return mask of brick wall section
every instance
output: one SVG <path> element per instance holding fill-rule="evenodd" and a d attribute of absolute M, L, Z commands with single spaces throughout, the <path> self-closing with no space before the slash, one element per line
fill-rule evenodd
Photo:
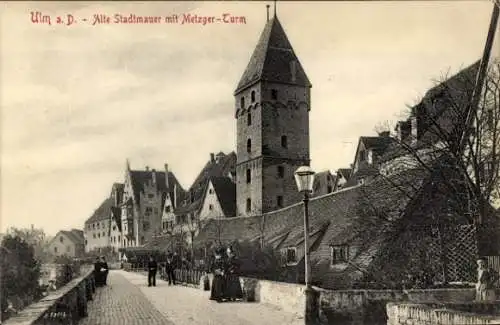
<path fill-rule="evenodd" d="M 464 312 L 447 310 L 443 308 L 435 308 L 421 304 L 395 304 L 391 303 L 387 305 L 388 325 L 404 325 L 408 324 L 417 325 L 447 325 L 470 324 L 500 324 L 500 316 L 490 316 Z"/>

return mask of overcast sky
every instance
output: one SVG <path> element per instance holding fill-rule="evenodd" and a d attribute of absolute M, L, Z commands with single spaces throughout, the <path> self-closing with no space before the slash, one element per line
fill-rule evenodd
<path fill-rule="evenodd" d="M 111 191 L 112 182 L 123 182 L 125 159 L 129 158 L 133 168 L 162 168 L 166 162 L 187 189 L 208 159 L 210 152 L 235 150 L 234 89 L 246 66 L 266 21 L 266 2 L 123 3 L 113 2 L 74 3 L 70 2 L 49 3 L 3 2 L 0 19 L 1 69 L 1 228 L 35 225 L 54 235 L 60 229 L 80 227 Z M 310 115 L 312 167 L 318 171 L 350 166 L 359 135 L 373 135 L 377 122 L 395 119 L 433 84 L 432 80 L 471 64 L 480 57 L 484 46 L 492 5 L 491 1 L 395 2 L 278 2 L 278 16 L 312 84 L 312 108 Z M 189 13 L 209 16 L 227 13 L 246 17 L 246 24 L 179 25 L 171 24 L 145 25 L 91 25 L 80 20 L 91 19 L 93 14 L 171 15 Z M 80 22 L 70 26 L 33 24 L 30 19 L 30 10 L 53 16 L 71 14 Z"/>

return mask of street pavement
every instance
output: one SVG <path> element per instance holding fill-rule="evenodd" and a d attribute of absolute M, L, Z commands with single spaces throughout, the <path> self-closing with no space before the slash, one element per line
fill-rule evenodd
<path fill-rule="evenodd" d="M 303 324 L 303 319 L 299 318 L 294 314 L 289 313 L 272 306 L 258 303 L 244 302 L 233 302 L 219 303 L 209 300 L 209 292 L 198 289 L 178 285 L 170 287 L 167 282 L 157 279 L 157 287 L 147 287 L 147 278 L 143 274 L 128 272 L 120 270 L 114 270 L 109 272 L 108 281 L 108 287 L 98 288 L 93 301 L 89 304 L 89 316 L 81 321 L 78 325 L 130 325 L 147 324 L 154 325 L 158 324 L 171 325 L 274 325 L 278 324 L 289 325 L 296 325 Z"/>

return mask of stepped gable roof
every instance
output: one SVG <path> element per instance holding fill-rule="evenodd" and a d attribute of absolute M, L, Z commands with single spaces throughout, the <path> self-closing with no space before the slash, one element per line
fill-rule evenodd
<path fill-rule="evenodd" d="M 111 207 L 112 207 L 114 203 L 112 199 L 113 198 L 107 197 L 101 204 L 94 212 L 92 216 L 85 222 L 85 224 L 92 223 L 104 220 L 108 220 L 110 218 L 111 214 Z"/>
<path fill-rule="evenodd" d="M 448 79 L 427 91 L 422 100 L 412 108 L 412 115 L 416 115 L 417 119 L 419 138 L 417 142 L 414 146 L 414 149 L 419 149 L 431 147 L 444 136 L 438 136 L 437 126 L 449 134 L 457 124 L 462 123 L 465 116 L 465 112 L 475 86 L 476 77 L 480 64 L 480 60 L 463 69 Z M 405 149 L 396 139 L 389 147 L 383 157 L 384 161 L 396 158 L 400 156 L 408 154 L 408 149 Z"/>
<path fill-rule="evenodd" d="M 214 177 L 226 177 L 236 169 L 236 153 L 232 152 L 226 155 L 221 152 L 216 155 L 222 159 L 214 161 L 209 160 L 198 175 L 188 191 L 186 193 L 184 197 L 188 202 L 179 205 L 174 212 L 176 214 L 182 214 L 197 210 L 201 208 L 202 200 L 210 179 Z"/>
<path fill-rule="evenodd" d="M 291 45 L 285 32 L 281 24 L 276 16 L 275 16 L 267 22 L 262 32 L 248 64 L 238 84 L 235 94 L 239 93 L 243 89 L 259 81 L 264 81 L 291 84 L 302 86 L 311 87 L 311 84 Z M 291 71 L 295 68 L 295 74 Z"/>
<path fill-rule="evenodd" d="M 236 214 L 236 184 L 228 177 L 213 177 L 209 180 L 211 180 L 216 194 L 224 214 L 224 216 L 229 217 L 234 217 Z"/>

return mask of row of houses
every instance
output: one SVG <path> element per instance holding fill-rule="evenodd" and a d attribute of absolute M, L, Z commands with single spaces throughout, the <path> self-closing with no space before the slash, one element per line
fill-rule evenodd
<path fill-rule="evenodd" d="M 207 257 L 214 246 L 242 243 L 257 243 L 261 250 L 269 248 L 280 255 L 280 280 L 303 282 L 303 204 L 294 182 L 294 172 L 300 165 L 310 165 L 309 142 L 310 82 L 276 15 L 267 22 L 234 94 L 237 144 L 236 152 L 212 154 L 189 189 L 184 189 L 166 163 L 163 169 L 132 169 L 127 160 L 123 182 L 112 185 L 109 195 L 84 225 L 86 251 L 90 252 L 108 247 L 115 251 L 177 250 L 187 243 L 198 256 Z M 466 175 L 457 165 L 449 144 L 456 142 L 456 125 L 461 125 L 480 65 L 479 60 L 429 91 L 419 103 L 411 108 L 408 118 L 397 123 L 395 130 L 385 130 L 374 136 L 360 136 L 352 165 L 334 171 L 323 171 L 316 174 L 310 206 L 311 239 L 310 244 L 313 282 L 324 287 L 349 287 L 366 285 L 393 286 L 411 275 L 429 278 L 443 282 L 469 280 L 474 273 L 474 261 L 478 254 L 498 255 L 498 247 L 490 243 L 498 243 L 498 218 L 492 210 L 481 224 L 475 223 L 475 216 L 468 215 Z M 482 246 L 475 238 L 483 229 L 489 229 L 487 245 Z M 253 261 L 246 259 L 247 268 L 251 270 Z M 498 122 L 490 128 L 498 128 Z"/>

